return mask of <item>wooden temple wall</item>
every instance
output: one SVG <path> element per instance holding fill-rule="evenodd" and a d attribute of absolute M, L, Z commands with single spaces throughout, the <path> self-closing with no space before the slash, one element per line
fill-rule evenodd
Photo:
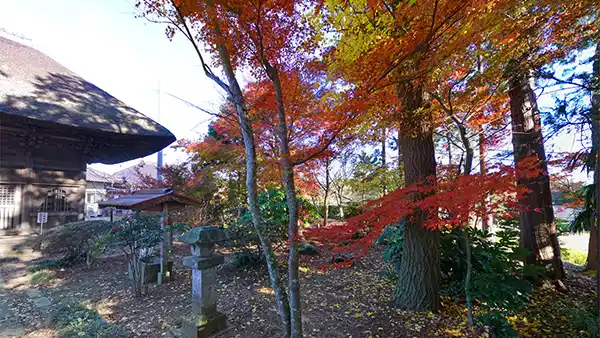
<path fill-rule="evenodd" d="M 82 155 L 82 141 L 76 139 L 53 136 L 50 132 L 33 134 L 28 130 L 2 125 L 0 129 L 0 234 L 10 232 L 39 232 L 39 225 L 36 221 L 38 211 L 48 212 L 48 221 L 44 228 L 82 219 L 84 218 L 85 178 L 86 165 Z"/>

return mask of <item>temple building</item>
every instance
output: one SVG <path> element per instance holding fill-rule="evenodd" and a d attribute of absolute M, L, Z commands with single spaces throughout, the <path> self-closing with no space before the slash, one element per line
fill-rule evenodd
<path fill-rule="evenodd" d="M 48 212 L 48 227 L 83 219 L 86 190 L 86 164 L 91 163 L 113 164 L 149 155 L 162 149 L 175 141 L 174 135 L 164 127 L 64 67 L 34 48 L 0 36 L 0 233 L 37 231 L 36 217 L 38 212 Z"/>

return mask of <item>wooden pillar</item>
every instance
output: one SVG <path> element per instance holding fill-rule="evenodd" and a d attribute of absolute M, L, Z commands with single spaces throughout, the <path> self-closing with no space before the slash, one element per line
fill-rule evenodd
<path fill-rule="evenodd" d="M 157 280 L 159 285 L 169 281 L 170 276 L 167 268 L 169 259 L 169 232 L 165 231 L 168 226 L 168 207 L 167 203 L 162 204 L 161 227 L 162 231 L 163 229 L 162 240 L 160 246 L 160 271 Z"/>

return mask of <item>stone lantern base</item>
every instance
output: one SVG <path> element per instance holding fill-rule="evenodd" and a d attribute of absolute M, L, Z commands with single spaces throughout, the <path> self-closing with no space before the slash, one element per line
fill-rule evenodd
<path fill-rule="evenodd" d="M 182 318 L 182 327 L 179 334 L 187 338 L 208 338 L 223 334 L 227 329 L 227 323 L 225 315 L 217 311 L 217 294 L 216 290 L 217 266 L 223 263 L 224 259 L 223 255 L 215 254 L 214 250 L 215 244 L 227 239 L 222 229 L 207 226 L 193 228 L 182 235 L 181 240 L 191 246 L 192 255 L 183 258 L 183 265 L 192 269 L 192 309 L 191 314 Z"/>
<path fill-rule="evenodd" d="M 226 317 L 224 314 L 217 312 L 212 317 L 208 318 L 201 316 L 196 316 L 192 315 L 182 318 L 182 326 L 180 331 L 183 336 L 187 338 L 206 338 L 222 332 L 227 329 L 227 322 Z"/>

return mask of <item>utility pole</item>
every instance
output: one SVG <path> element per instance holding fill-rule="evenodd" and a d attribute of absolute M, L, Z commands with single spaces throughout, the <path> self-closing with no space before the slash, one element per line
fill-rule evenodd
<path fill-rule="evenodd" d="M 157 174 L 156 179 L 159 185 L 163 182 L 162 170 L 163 164 L 163 151 L 159 149 L 157 156 Z M 158 84 L 157 109 L 157 122 L 160 123 L 161 103 L 161 89 L 160 78 L 159 76 Z"/>

